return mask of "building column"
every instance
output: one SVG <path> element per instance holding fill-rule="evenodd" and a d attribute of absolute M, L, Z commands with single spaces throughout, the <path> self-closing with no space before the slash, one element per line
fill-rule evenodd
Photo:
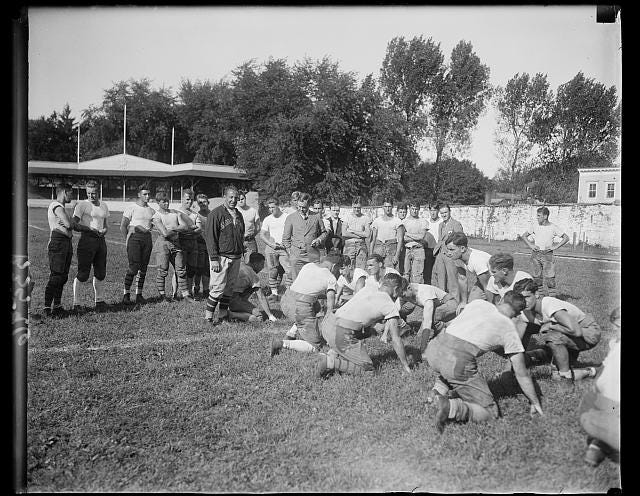
<path fill-rule="evenodd" d="M 123 178 L 123 202 L 126 202 L 126 178 Z"/>
<path fill-rule="evenodd" d="M 101 179 L 100 184 L 100 201 L 102 201 L 103 195 L 103 182 Z"/>

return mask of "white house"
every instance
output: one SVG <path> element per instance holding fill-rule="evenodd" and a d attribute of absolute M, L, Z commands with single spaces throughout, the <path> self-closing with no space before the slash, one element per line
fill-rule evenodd
<path fill-rule="evenodd" d="M 579 174 L 578 197 L 578 203 L 619 203 L 621 200 L 621 167 L 611 167 L 609 168 L 586 168 L 578 169 Z"/>

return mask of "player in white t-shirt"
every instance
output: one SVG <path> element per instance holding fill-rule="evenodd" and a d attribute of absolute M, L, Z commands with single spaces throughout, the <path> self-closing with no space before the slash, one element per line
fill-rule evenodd
<path fill-rule="evenodd" d="M 366 271 L 368 275 L 365 279 L 359 278 L 356 284 L 355 289 L 356 292 L 365 287 L 370 287 L 374 289 L 379 289 L 383 279 L 386 274 L 394 274 L 401 275 L 398 271 L 391 267 L 385 265 L 385 260 L 382 255 L 375 253 L 368 257 L 366 264 Z"/>
<path fill-rule="evenodd" d="M 518 384 L 530 402 L 530 413 L 538 412 L 542 416 L 541 405 L 525 362 L 524 348 L 512 320 L 525 306 L 524 297 L 513 292 L 508 292 L 500 303 L 496 306 L 484 300 L 472 300 L 457 317 L 450 322 L 446 330 L 430 341 L 422 357 L 438 375 L 432 393 L 437 405 L 435 424 L 438 431 L 442 433 L 447 420 L 481 422 L 499 417 L 499 409 L 484 377 L 479 373 L 477 358 L 488 351 L 494 351 L 508 356 L 512 364 Z M 455 393 L 456 398 L 452 398 L 450 392 Z"/>
<path fill-rule="evenodd" d="M 458 278 L 460 299 L 457 312 L 460 313 L 467 303 L 476 299 L 486 299 L 485 289 L 490 276 L 489 260 L 491 256 L 489 253 L 468 247 L 468 237 L 462 232 L 453 232 L 445 239 L 446 254 L 452 261 L 460 260 L 465 266 L 465 270 L 458 266 Z M 468 288 L 469 275 L 474 275 L 476 280 L 471 290 Z"/>
<path fill-rule="evenodd" d="M 280 283 L 284 281 L 286 286 L 290 285 L 290 281 L 284 275 L 289 272 L 289 261 L 287 252 L 282 242 L 285 221 L 288 216 L 280 208 L 279 199 L 272 197 L 265 201 L 270 214 L 263 220 L 260 235 L 261 239 L 265 245 L 265 255 L 267 268 L 269 276 L 269 285 L 272 296 L 272 300 L 278 300 L 278 290 Z"/>
<path fill-rule="evenodd" d="M 561 387 L 566 390 L 570 390 L 573 386 L 574 381 L 595 376 L 595 369 L 591 367 L 582 369 L 572 368 L 571 364 L 576 362 L 579 352 L 591 349 L 597 345 L 601 338 L 601 328 L 592 316 L 571 303 L 552 297 L 545 297 L 539 294 L 539 286 L 531 279 L 524 279 L 514 284 L 514 292 L 521 294 L 526 299 L 526 305 L 523 314 L 529 322 L 540 322 L 540 327 L 537 340 L 550 349 L 555 364 L 558 370 L 554 378 L 561 381 Z"/>
<path fill-rule="evenodd" d="M 489 267 L 491 275 L 485 288 L 486 300 L 492 303 L 497 304 L 507 291 L 513 290 L 515 283 L 523 279 L 532 278 L 532 276 L 526 272 L 522 271 L 514 271 L 514 260 L 512 255 L 507 253 L 499 253 L 492 255 L 489 259 Z"/>
<path fill-rule="evenodd" d="M 540 288 L 543 288 L 543 284 L 547 286 L 549 296 L 556 296 L 555 266 L 554 259 L 554 250 L 557 250 L 569 241 L 568 235 L 556 225 L 548 221 L 549 213 L 548 208 L 544 207 L 537 208 L 537 223 L 533 225 L 529 230 L 524 232 L 521 237 L 525 244 L 532 250 L 531 259 L 531 269 L 534 280 Z M 560 236 L 560 241 L 556 242 L 553 239 Z M 535 240 L 530 242 L 530 236 Z"/>
<path fill-rule="evenodd" d="M 142 295 L 147 269 L 153 248 L 151 230 L 154 225 L 153 220 L 156 211 L 148 205 L 150 191 L 146 183 L 138 186 L 138 200 L 125 208 L 121 221 L 120 230 L 125 238 L 127 254 L 129 264 L 124 280 L 124 293 L 122 303 L 131 305 L 130 289 L 137 274 L 136 295 L 136 303 L 146 302 Z"/>
<path fill-rule="evenodd" d="M 419 216 L 419 203 L 416 199 L 409 202 L 409 216 L 403 220 L 404 232 L 404 253 L 403 274 L 404 278 L 413 283 L 423 283 L 425 259 L 425 245 L 428 243 L 426 238 L 429 228 L 427 220 Z"/>
<path fill-rule="evenodd" d="M 336 308 L 338 307 L 352 297 L 357 291 L 356 288 L 360 280 L 360 288 L 364 287 L 364 281 L 368 277 L 368 273 L 362 268 L 355 267 L 353 263 L 348 256 L 343 256 L 343 265 L 340 271 L 340 276 L 337 281 L 336 304 Z M 346 288 L 347 294 L 344 293 Z"/>
<path fill-rule="evenodd" d="M 76 204 L 73 215 L 74 230 L 81 232 L 80 237 L 76 250 L 78 264 L 77 273 L 73 283 L 73 305 L 75 310 L 79 309 L 79 290 L 82 284 L 88 281 L 92 265 L 94 274 L 93 285 L 96 311 L 102 312 L 106 310 L 106 304 L 104 300 L 104 280 L 106 276 L 107 250 L 105 235 L 108 229 L 107 220 L 109 216 L 109 210 L 105 202 L 101 201 L 98 196 L 97 183 L 93 180 L 88 180 L 85 185 L 87 200 L 80 201 Z"/>
<path fill-rule="evenodd" d="M 285 340 L 274 337 L 271 344 L 271 356 L 277 355 L 283 348 L 306 353 L 317 352 L 324 343 L 319 327 L 318 316 L 321 311 L 321 306 L 318 300 L 322 297 L 326 297 L 326 315 L 333 313 L 337 281 L 342 263 L 342 255 L 327 255 L 317 262 L 308 263 L 303 266 L 291 286 L 282 298 L 281 309 L 289 319 L 292 313 L 295 320 L 295 339 L 291 339 L 290 332 Z"/>
<path fill-rule="evenodd" d="M 432 284 L 432 273 L 435 261 L 435 256 L 432 254 L 439 240 L 439 226 L 443 221 L 439 214 L 440 205 L 436 203 L 434 203 L 429 205 L 427 210 L 429 212 L 427 220 L 429 229 L 426 238 L 427 244 L 425 247 L 425 265 L 423 278 L 426 284 Z"/>
<path fill-rule="evenodd" d="M 239 194 L 237 205 L 237 209 L 242 215 L 244 220 L 245 230 L 244 240 L 245 252 L 243 256 L 245 262 L 247 264 L 251 253 L 258 251 L 256 236 L 260 233 L 261 227 L 261 223 L 258 211 L 254 208 L 246 204 L 246 192 L 242 191 Z"/>
<path fill-rule="evenodd" d="M 252 322 L 260 322 L 263 320 L 262 311 L 266 314 L 268 319 L 273 322 L 277 320 L 270 309 L 269 304 L 262 290 L 259 276 L 257 275 L 263 270 L 265 263 L 265 257 L 258 252 L 254 252 L 250 255 L 248 264 L 241 260 L 238 276 L 234 282 L 232 295 L 229 306 L 229 316 L 233 319 Z M 249 299 L 255 293 L 261 309 L 255 306 Z"/>
<path fill-rule="evenodd" d="M 404 229 L 402 226 L 402 221 L 399 217 L 395 217 L 392 212 L 393 208 L 393 202 L 389 199 L 384 199 L 382 207 L 383 209 L 383 215 L 375 218 L 371 224 L 371 253 L 381 255 L 386 266 L 399 270 L 401 263 L 401 256 L 404 240 Z"/>
<path fill-rule="evenodd" d="M 352 374 L 370 373 L 374 371 L 373 363 L 363 343 L 364 339 L 375 334 L 374 325 L 383 322 L 389 328 L 393 347 L 406 373 L 411 372 L 403 344 L 399 332 L 398 324 L 399 316 L 396 301 L 406 287 L 406 281 L 399 274 L 387 274 L 383 279 L 379 289 L 367 289 L 360 291 L 334 313 L 327 313 L 321 325 L 322 335 L 331 349 L 327 354 L 321 354 L 315 366 L 315 377 L 322 377 L 334 371 Z"/>
<path fill-rule="evenodd" d="M 343 254 L 347 256 L 351 259 L 353 264 L 357 267 L 363 268 L 366 262 L 367 257 L 371 250 L 370 249 L 369 241 L 371 233 L 371 220 L 368 215 L 362 213 L 361 209 L 362 203 L 359 196 L 352 199 L 352 212 L 346 215 L 342 224 L 342 238 L 344 242 Z"/>
<path fill-rule="evenodd" d="M 50 275 L 45 289 L 44 302 L 44 313 L 48 316 L 62 315 L 63 311 L 61 300 L 64 285 L 67 281 L 73 254 L 73 246 L 72 242 L 73 232 L 73 223 L 64 206 L 70 202 L 73 192 L 72 186 L 68 184 L 56 185 L 56 199 L 50 203 L 47 212 L 47 217 L 50 230 L 50 237 L 47 247 L 50 271 Z"/>

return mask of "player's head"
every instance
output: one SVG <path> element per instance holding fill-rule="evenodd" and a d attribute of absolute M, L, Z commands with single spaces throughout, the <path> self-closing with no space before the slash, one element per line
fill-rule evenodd
<path fill-rule="evenodd" d="M 520 314 L 520 312 L 526 308 L 526 299 L 522 295 L 517 293 L 514 291 L 507 291 L 507 292 L 499 303 L 498 302 L 497 308 L 502 314 L 510 318 L 512 318 Z"/>
<path fill-rule="evenodd" d="M 387 197 L 383 199 L 382 204 L 382 208 L 385 216 L 391 216 L 392 214 L 393 206 L 393 202 L 391 198 Z"/>
<path fill-rule="evenodd" d="M 305 192 L 301 193 L 300 193 L 297 201 L 297 205 L 298 209 L 304 213 L 307 213 L 309 209 L 311 198 L 309 194 Z"/>
<path fill-rule="evenodd" d="M 448 204 L 444 204 L 440 206 L 439 212 L 441 217 L 445 222 L 449 220 L 450 216 L 450 207 Z"/>
<path fill-rule="evenodd" d="M 142 202 L 145 206 L 148 202 L 150 197 L 150 189 L 148 185 L 149 184 L 144 183 L 138 186 L 138 197 Z"/>
<path fill-rule="evenodd" d="M 507 253 L 498 253 L 491 256 L 488 261 L 490 272 L 496 282 L 500 282 L 504 281 L 507 275 L 513 270 L 514 264 L 514 260 L 512 255 Z"/>
<path fill-rule="evenodd" d="M 413 217 L 418 217 L 419 213 L 420 205 L 418 200 L 416 199 L 411 199 L 408 203 L 409 210 L 409 214 Z"/>
<path fill-rule="evenodd" d="M 209 200 L 207 195 L 203 193 L 200 193 L 196 196 L 196 200 L 198 205 L 201 210 L 207 210 L 209 205 Z"/>
<path fill-rule="evenodd" d="M 331 204 L 330 208 L 331 216 L 336 219 L 339 217 L 340 211 L 340 205 L 334 202 L 334 203 Z"/>
<path fill-rule="evenodd" d="M 164 210 L 168 209 L 169 205 L 169 198 L 166 192 L 162 190 L 156 193 L 155 198 L 156 202 L 157 202 L 159 207 Z"/>
<path fill-rule="evenodd" d="M 361 213 L 362 201 L 360 196 L 356 196 L 352 198 L 352 209 L 354 214 L 358 215 Z"/>
<path fill-rule="evenodd" d="M 71 183 L 65 182 L 61 182 L 56 185 L 56 197 L 59 202 L 63 203 L 67 203 L 71 201 L 73 194 L 73 188 Z"/>
<path fill-rule="evenodd" d="M 516 282 L 512 291 L 521 295 L 525 298 L 527 310 L 533 310 L 537 301 L 539 285 L 531 278 L 527 278 Z"/>
<path fill-rule="evenodd" d="M 258 252 L 252 252 L 249 257 L 249 265 L 253 268 L 254 272 L 258 273 L 262 271 L 264 267 L 265 263 L 265 256 Z"/>
<path fill-rule="evenodd" d="M 340 269 L 340 274 L 346 277 L 350 275 L 353 271 L 354 267 L 353 267 L 351 258 L 349 256 L 343 255 L 341 256 L 342 264 L 342 265 Z"/>
<path fill-rule="evenodd" d="M 440 205 L 436 202 L 429 204 L 429 210 L 430 216 L 433 221 L 437 220 L 439 215 Z"/>
<path fill-rule="evenodd" d="M 406 290 L 408 283 L 406 279 L 399 275 L 394 273 L 386 274 L 381 281 L 380 290 L 388 293 L 391 298 L 395 300 Z"/>
<path fill-rule="evenodd" d="M 343 257 L 338 254 L 330 254 L 322 258 L 323 263 L 327 266 L 333 275 L 337 278 L 340 276 L 343 265 Z"/>
<path fill-rule="evenodd" d="M 229 208 L 235 208 L 237 204 L 239 196 L 239 191 L 237 187 L 232 185 L 229 185 L 224 188 L 224 201 L 225 205 Z"/>
<path fill-rule="evenodd" d="M 270 214 L 278 213 L 280 210 L 279 205 L 280 207 L 280 204 L 279 200 L 275 197 L 270 197 L 265 202 L 268 208 Z"/>
<path fill-rule="evenodd" d="M 313 212 L 323 214 L 324 212 L 324 205 L 322 200 L 320 199 L 314 199 L 312 204 L 313 206 Z"/>
<path fill-rule="evenodd" d="M 468 238 L 464 233 L 460 232 L 453 232 L 447 237 L 445 241 L 446 250 L 446 255 L 450 257 L 453 261 L 461 258 L 468 250 Z"/>
<path fill-rule="evenodd" d="M 293 191 L 291 194 L 290 201 L 291 205 L 297 208 L 297 203 L 300 197 L 301 193 L 300 191 Z"/>
<path fill-rule="evenodd" d="M 243 207 L 247 206 L 246 205 L 246 191 L 242 190 L 241 189 L 238 193 L 238 206 Z"/>
<path fill-rule="evenodd" d="M 550 213 L 548 208 L 546 207 L 541 207 L 536 210 L 538 223 L 541 224 L 548 220 L 549 215 Z"/>
<path fill-rule="evenodd" d="M 98 191 L 98 185 L 96 181 L 94 180 L 90 180 L 85 183 L 85 188 L 87 196 L 87 199 L 92 202 L 96 202 L 98 199 L 99 194 Z"/>
<path fill-rule="evenodd" d="M 406 216 L 408 208 L 406 204 L 399 204 L 397 208 L 396 214 L 399 219 L 403 220 Z"/>
<path fill-rule="evenodd" d="M 184 189 L 182 193 L 182 206 L 187 209 L 190 209 L 193 203 L 195 197 L 194 193 L 192 189 Z"/>
<path fill-rule="evenodd" d="M 377 276 L 381 270 L 384 266 L 384 257 L 376 253 L 372 253 L 368 258 L 366 262 L 366 270 L 369 275 Z"/>

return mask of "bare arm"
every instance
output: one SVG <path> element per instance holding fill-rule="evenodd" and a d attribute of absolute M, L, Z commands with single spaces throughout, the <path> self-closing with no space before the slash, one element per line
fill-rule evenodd
<path fill-rule="evenodd" d="M 267 299 L 262 290 L 258 288 L 256 288 L 256 293 L 258 301 L 262 309 L 267 315 L 270 321 L 271 320 L 276 320 L 272 313 Z"/>
<path fill-rule="evenodd" d="M 261 230 L 259 234 L 259 237 L 265 245 L 270 247 L 274 249 L 276 248 L 277 243 L 273 243 L 270 239 L 270 235 L 267 231 Z"/>
<path fill-rule="evenodd" d="M 364 288 L 365 284 L 365 276 L 361 276 L 357 281 L 355 285 L 354 294 L 355 294 L 363 288 Z"/>
<path fill-rule="evenodd" d="M 524 352 L 512 354 L 510 357 L 513 367 L 516 379 L 525 395 L 529 400 L 532 406 L 531 412 L 536 411 L 541 415 L 543 415 L 543 413 L 539 399 L 536 393 L 535 388 L 528 369 L 526 368 Z"/>
<path fill-rule="evenodd" d="M 400 337 L 399 333 L 398 322 L 398 318 L 393 318 L 388 321 L 389 327 L 388 325 L 389 332 L 391 336 L 392 345 L 405 371 L 410 373 L 411 371 L 407 359 L 403 343 Z"/>
<path fill-rule="evenodd" d="M 434 304 L 433 300 L 427 300 L 423 308 L 423 316 L 421 328 L 424 329 L 431 329 L 433 322 L 433 318 Z"/>
<path fill-rule="evenodd" d="M 122 235 L 126 238 L 128 235 L 128 231 L 130 222 L 129 218 L 123 216 L 121 222 L 120 227 L 120 231 Z"/>
<path fill-rule="evenodd" d="M 527 246 L 529 248 L 533 251 L 538 251 L 538 247 L 528 239 L 528 237 L 531 233 L 529 231 L 525 231 L 520 237 L 524 242 Z"/>
<path fill-rule="evenodd" d="M 560 242 L 554 245 L 553 243 L 552 246 L 550 249 L 551 250 L 557 250 L 568 242 L 569 242 L 569 238 L 567 234 L 565 233 L 563 233 Z"/>
<path fill-rule="evenodd" d="M 70 220 L 63 207 L 57 206 L 59 207 L 54 208 L 53 212 L 57 219 L 59 224 L 67 229 L 72 229 L 73 225 L 72 221 Z M 62 209 L 62 212 L 59 210 Z"/>
<path fill-rule="evenodd" d="M 393 258 L 394 264 L 398 264 L 401 252 L 404 245 L 405 227 L 402 225 L 400 225 L 397 230 L 396 236 L 397 244 L 396 252 Z"/>
<path fill-rule="evenodd" d="M 326 312 L 327 316 L 328 314 L 333 312 L 335 307 L 336 296 L 336 292 L 332 290 L 328 290 L 326 294 L 326 299 L 327 305 Z"/>
<path fill-rule="evenodd" d="M 371 227 L 371 238 L 370 245 L 371 251 L 375 245 L 375 243 L 377 239 L 377 235 L 378 231 L 377 227 Z"/>
<path fill-rule="evenodd" d="M 89 226 L 86 226 L 80 223 L 81 219 L 77 216 L 73 216 L 72 221 L 73 226 L 73 230 L 80 232 L 94 232 L 99 233 L 99 231 Z"/>

